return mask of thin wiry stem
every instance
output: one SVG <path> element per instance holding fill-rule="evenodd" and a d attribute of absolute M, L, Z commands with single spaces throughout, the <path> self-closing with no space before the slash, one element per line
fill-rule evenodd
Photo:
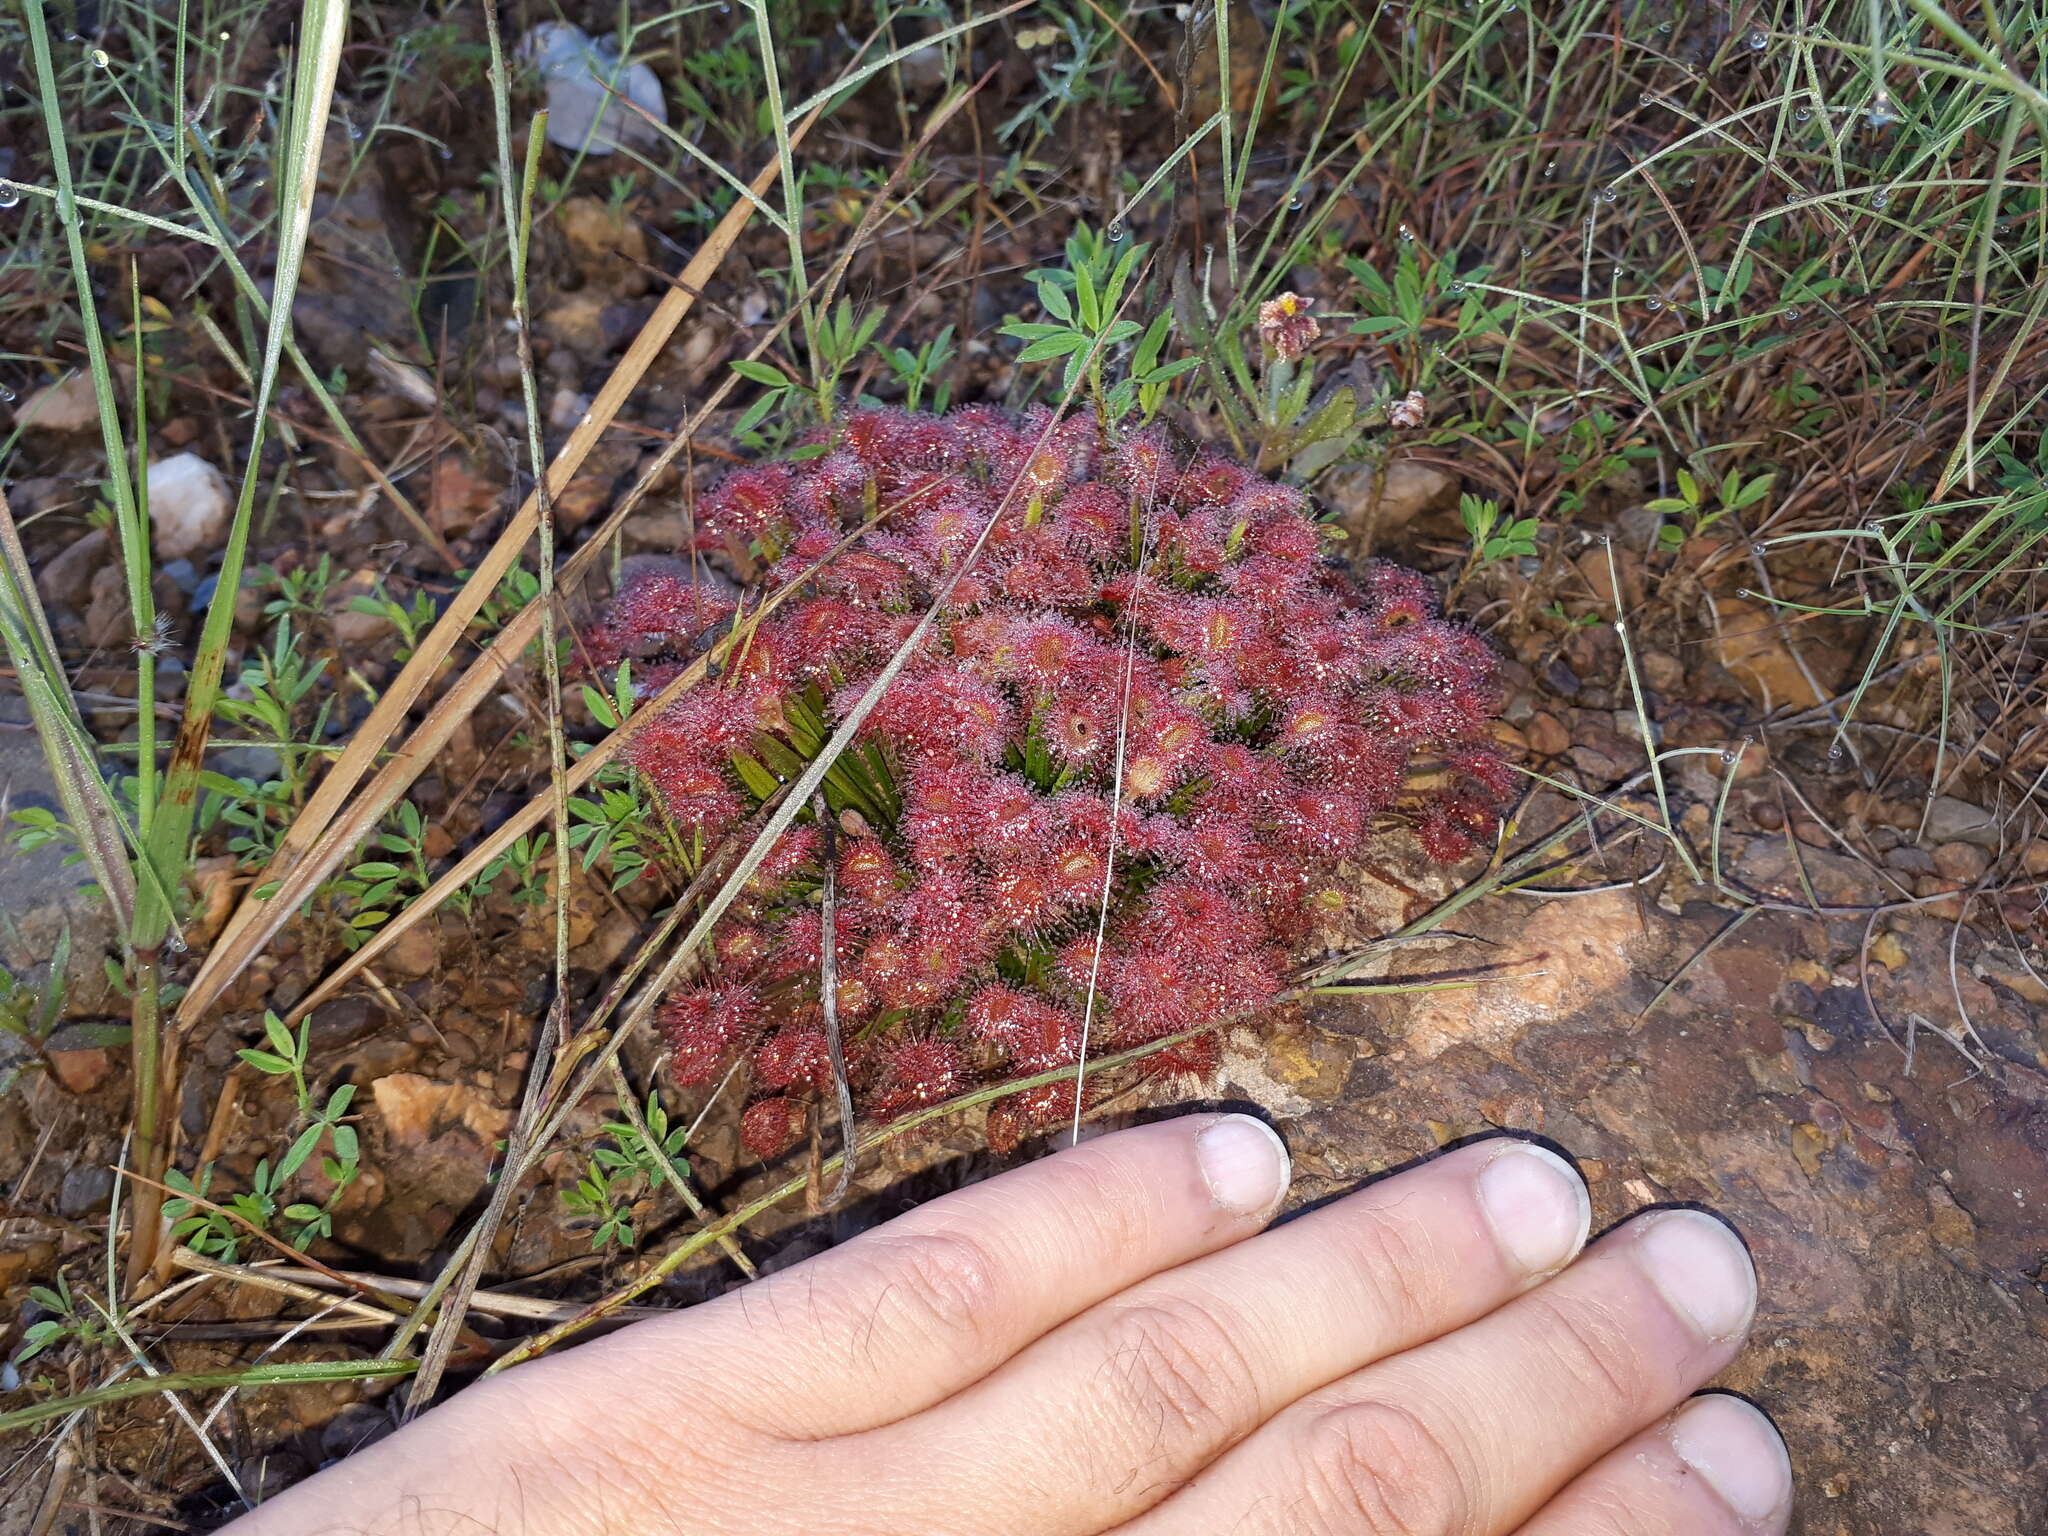
<path fill-rule="evenodd" d="M 1113 891 L 1123 783 L 1127 749 L 1129 714 L 1137 644 L 1137 614 L 1142 592 L 1145 563 L 1149 554 L 1153 520 L 1146 518 L 1126 617 L 1124 663 L 1121 680 L 1118 728 L 1109 802 L 1110 810 L 1103 883 L 1074 1072 L 1074 1101 L 1071 1134 L 1072 1143 L 1078 1144 L 1085 1097 L 1085 1074 Z"/>

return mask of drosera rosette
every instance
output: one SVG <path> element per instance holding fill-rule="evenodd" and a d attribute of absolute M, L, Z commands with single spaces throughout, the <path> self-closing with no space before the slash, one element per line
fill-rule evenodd
<path fill-rule="evenodd" d="M 1433 860 L 1455 861 L 1491 835 L 1513 776 L 1491 744 L 1495 659 L 1477 635 L 1440 617 L 1426 579 L 1384 562 L 1354 574 L 1330 560 L 1306 495 L 1153 428 L 1107 443 L 1092 420 L 973 406 L 940 417 L 870 409 L 847 414 L 796 459 L 735 469 L 697 505 L 698 552 L 733 560 L 768 589 L 798 585 L 730 650 L 720 671 L 642 729 L 628 751 L 690 846 L 711 846 L 803 770 L 944 592 L 943 608 L 823 782 L 832 829 L 835 1008 L 856 1103 L 869 1115 L 898 1115 L 988 1081 L 1066 1068 L 1091 1055 L 1124 1049 L 1272 1004 L 1314 927 L 1314 903 L 1342 862 L 1380 834 L 1407 826 Z M 786 1150 L 833 1087 L 821 992 L 825 838 L 809 812 L 772 849 L 713 936 L 698 981 L 669 997 L 658 1015 L 678 1081 L 705 1084 L 744 1058 L 754 1099 L 742 1119 L 746 1145 L 764 1158 Z M 681 564 L 629 573 L 593 643 L 601 663 L 632 655 L 650 681 L 700 647 L 706 624 L 732 617 Z M 1075 1084 L 1063 1081 L 996 1101 L 987 1134 L 999 1151 L 1073 1114 Z M 1213 1037 L 1198 1036 L 1146 1059 L 1152 1071 L 1204 1073 L 1217 1058 Z"/>

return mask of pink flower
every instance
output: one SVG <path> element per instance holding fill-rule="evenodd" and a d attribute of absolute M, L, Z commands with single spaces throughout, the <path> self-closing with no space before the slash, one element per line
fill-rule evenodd
<path fill-rule="evenodd" d="M 1310 312 L 1314 300 L 1291 292 L 1285 292 L 1261 304 L 1258 315 L 1257 330 L 1262 347 L 1282 361 L 1291 362 L 1299 360 L 1320 334 L 1320 325 Z"/>

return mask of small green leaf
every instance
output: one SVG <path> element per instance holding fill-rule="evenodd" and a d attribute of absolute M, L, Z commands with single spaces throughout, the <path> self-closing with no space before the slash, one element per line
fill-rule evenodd
<path fill-rule="evenodd" d="M 1035 362 L 1066 356 L 1087 345 L 1089 338 L 1077 332 L 1068 331 L 1032 343 L 1021 351 L 1018 358 L 1019 362 Z"/>

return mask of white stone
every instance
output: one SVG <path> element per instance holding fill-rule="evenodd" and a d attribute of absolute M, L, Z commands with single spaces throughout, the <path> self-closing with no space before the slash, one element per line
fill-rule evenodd
<path fill-rule="evenodd" d="M 626 98 L 664 126 L 669 118 L 659 79 L 645 63 L 622 61 L 613 39 L 593 39 L 576 26 L 563 22 L 546 22 L 531 28 L 520 41 L 518 55 L 535 67 L 545 86 L 548 108 L 547 141 L 565 150 L 604 156 L 623 146 L 648 147 L 660 141 L 658 129 L 616 97 Z"/>
<path fill-rule="evenodd" d="M 98 422 L 98 409 L 91 376 L 81 371 L 38 389 L 24 398 L 15 409 L 15 420 L 28 429 L 67 433 L 87 430 Z"/>
<path fill-rule="evenodd" d="M 219 549 L 225 540 L 231 519 L 233 499 L 226 479 L 216 467 L 195 453 L 185 452 L 150 463 L 146 484 L 155 555 L 164 560 L 186 559 L 199 560 Z"/>

